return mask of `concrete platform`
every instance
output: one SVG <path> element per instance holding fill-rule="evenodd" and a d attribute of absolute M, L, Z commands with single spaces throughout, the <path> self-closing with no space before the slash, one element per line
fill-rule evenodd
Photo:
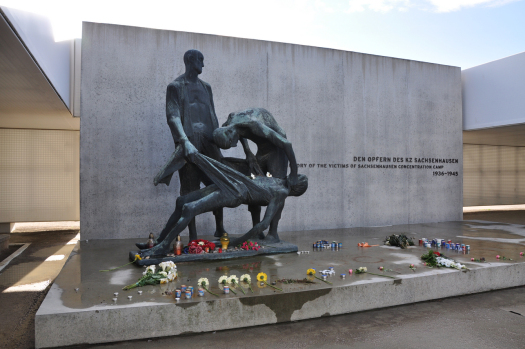
<path fill-rule="evenodd" d="M 143 287 L 141 296 L 136 290 L 122 291 L 122 287 L 137 280 L 144 269 L 131 265 L 110 273 L 102 273 L 98 271 L 126 263 L 129 251 L 137 240 L 110 240 L 81 242 L 76 248 L 36 314 L 35 323 L 35 343 L 37 348 L 88 343 L 98 343 L 175 335 L 187 333 L 219 330 L 320 317 L 392 306 L 517 286 L 525 284 L 525 263 L 519 252 L 525 250 L 525 226 L 477 221 L 466 221 L 381 227 L 281 233 L 282 238 L 297 245 L 300 250 L 310 250 L 310 255 L 293 253 L 224 261 L 178 263 L 179 279 L 172 284 Z M 216 280 L 222 275 L 249 273 L 254 281 L 258 272 L 266 272 L 272 281 L 283 278 L 303 279 L 308 268 L 325 269 L 333 265 L 337 276 L 329 278 L 333 286 L 319 281 L 315 284 L 278 284 L 285 292 L 280 292 L 268 287 L 259 287 L 253 282 L 254 293 L 215 296 L 208 294 L 201 298 L 176 302 L 171 296 L 163 295 L 164 291 L 183 284 L 195 286 L 198 277 L 207 277 L 212 283 L 212 291 L 220 293 Z M 451 239 L 455 242 L 471 244 L 471 254 L 444 251 L 447 255 L 468 266 L 469 270 L 465 272 L 449 269 L 432 269 L 422 266 L 419 256 L 427 250 L 420 246 L 406 250 L 383 246 L 364 249 L 356 246 L 358 242 L 367 241 L 371 244 L 381 244 L 386 235 L 405 232 L 415 237 Z M 341 251 L 322 250 L 315 252 L 310 245 L 317 239 L 335 240 L 344 243 Z M 381 273 L 377 267 L 395 270 L 385 274 L 395 276 L 396 280 L 372 275 L 348 275 L 348 268 L 355 269 L 364 265 L 372 272 Z M 471 258 L 485 257 L 488 263 L 470 263 Z M 112 301 L 114 291 L 119 292 L 117 303 Z M 497 254 L 514 260 L 496 260 Z M 408 268 L 410 263 L 417 264 L 415 272 Z M 342 272 L 347 275 L 345 279 L 338 277 Z"/>

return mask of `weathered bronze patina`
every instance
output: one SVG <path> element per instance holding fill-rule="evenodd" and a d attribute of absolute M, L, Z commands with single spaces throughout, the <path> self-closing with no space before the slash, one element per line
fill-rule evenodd
<path fill-rule="evenodd" d="M 211 87 L 197 77 L 202 72 L 203 56 L 199 51 L 190 50 L 183 56 L 187 71 L 168 86 L 166 109 L 168 121 L 176 147 L 169 161 L 154 179 L 154 184 L 163 183 L 168 185 L 174 172 L 179 171 L 181 186 L 181 196 L 177 199 L 176 208 L 160 234 L 153 248 L 146 248 L 145 244 L 137 243 L 143 257 L 165 255 L 169 253 L 171 244 L 187 226 L 190 231 L 190 241 L 198 238 L 195 228 L 195 216 L 207 212 L 213 211 L 216 218 L 216 237 L 225 234 L 222 222 L 222 208 L 227 207 L 236 207 L 242 204 L 248 205 L 252 215 L 253 227 L 241 237 L 231 241 L 231 245 L 235 246 L 249 239 L 256 239 L 263 243 L 279 243 L 278 225 L 287 196 L 301 196 L 309 186 L 307 176 L 297 174 L 297 165 L 292 145 L 286 138 L 286 134 L 271 114 L 263 108 L 252 108 L 230 114 L 226 122 L 219 129 L 214 109 Z M 219 148 L 226 149 L 236 146 L 240 140 L 246 155 L 246 159 L 232 158 L 223 158 Z M 254 141 L 258 149 L 255 155 L 250 150 L 248 140 Z M 260 219 L 261 206 L 267 206 L 264 218 Z M 206 184 L 205 188 L 200 189 L 200 182 Z M 262 232 L 269 228 L 267 237 Z M 290 175 L 286 175 L 290 164 Z"/>

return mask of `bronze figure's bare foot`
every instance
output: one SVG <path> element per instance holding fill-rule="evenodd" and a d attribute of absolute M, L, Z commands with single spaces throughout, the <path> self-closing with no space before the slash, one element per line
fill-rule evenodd
<path fill-rule="evenodd" d="M 170 253 L 169 244 L 165 243 L 165 240 L 152 248 L 148 249 L 144 249 L 139 252 L 142 258 L 146 257 L 159 256 L 164 256 Z"/>
<path fill-rule="evenodd" d="M 276 243 L 280 242 L 280 239 L 277 237 L 271 235 L 267 235 L 264 239 L 264 243 Z"/>

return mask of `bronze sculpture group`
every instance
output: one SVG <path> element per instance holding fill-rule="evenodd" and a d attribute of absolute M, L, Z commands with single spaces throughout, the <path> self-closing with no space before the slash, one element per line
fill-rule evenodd
<path fill-rule="evenodd" d="M 230 114 L 226 122 L 219 128 L 210 85 L 198 78 L 204 66 L 204 58 L 201 52 L 189 49 L 184 55 L 185 73 L 168 85 L 166 96 L 166 116 L 175 145 L 175 150 L 170 159 L 154 179 L 154 184 L 164 183 L 169 185 L 172 175 L 178 170 L 180 182 L 180 194 L 176 202 L 176 208 L 158 237 L 153 248 L 148 248 L 147 244 L 137 243 L 142 257 L 165 255 L 169 253 L 171 244 L 184 229 L 188 227 L 190 241 L 197 239 L 195 216 L 205 212 L 213 211 L 216 223 L 215 237 L 221 237 L 225 232 L 223 225 L 223 207 L 233 208 L 243 204 L 247 205 L 252 216 L 253 227 L 244 235 L 231 241 L 234 246 L 250 239 L 273 243 L 280 242 L 277 229 L 287 196 L 301 196 L 309 186 L 307 176 L 297 174 L 297 165 L 292 145 L 286 138 L 286 134 L 269 112 L 262 108 L 253 108 Z M 219 148 L 226 149 L 237 145 L 240 140 L 247 159 L 223 157 Z M 250 150 L 248 140 L 254 142 L 258 149 L 255 155 Z M 260 219 L 261 206 L 267 206 L 263 219 Z M 268 227 L 269 231 L 266 237 L 263 233 Z M 290 175 L 286 175 L 290 164 Z M 206 187 L 200 188 L 202 182 Z"/>

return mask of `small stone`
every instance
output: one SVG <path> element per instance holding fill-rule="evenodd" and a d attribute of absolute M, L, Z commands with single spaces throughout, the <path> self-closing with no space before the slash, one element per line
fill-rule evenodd
<path fill-rule="evenodd" d="M 75 288 L 75 292 L 78 292 L 79 290 L 79 288 Z"/>
<path fill-rule="evenodd" d="M 275 285 L 276 285 L 276 282 L 273 282 L 270 284 Z"/>
<path fill-rule="evenodd" d="M 119 293 L 117 291 L 116 293 L 115 291 L 114 296 L 117 297 Z"/>
<path fill-rule="evenodd" d="M 113 298 L 113 301 L 116 302 L 117 300 L 117 298 Z"/>
<path fill-rule="evenodd" d="M 130 296 L 127 297 L 130 301 L 132 298 L 131 294 Z"/>
<path fill-rule="evenodd" d="M 141 295 L 142 295 L 142 292 L 144 291 L 138 291 L 138 294 Z"/>

